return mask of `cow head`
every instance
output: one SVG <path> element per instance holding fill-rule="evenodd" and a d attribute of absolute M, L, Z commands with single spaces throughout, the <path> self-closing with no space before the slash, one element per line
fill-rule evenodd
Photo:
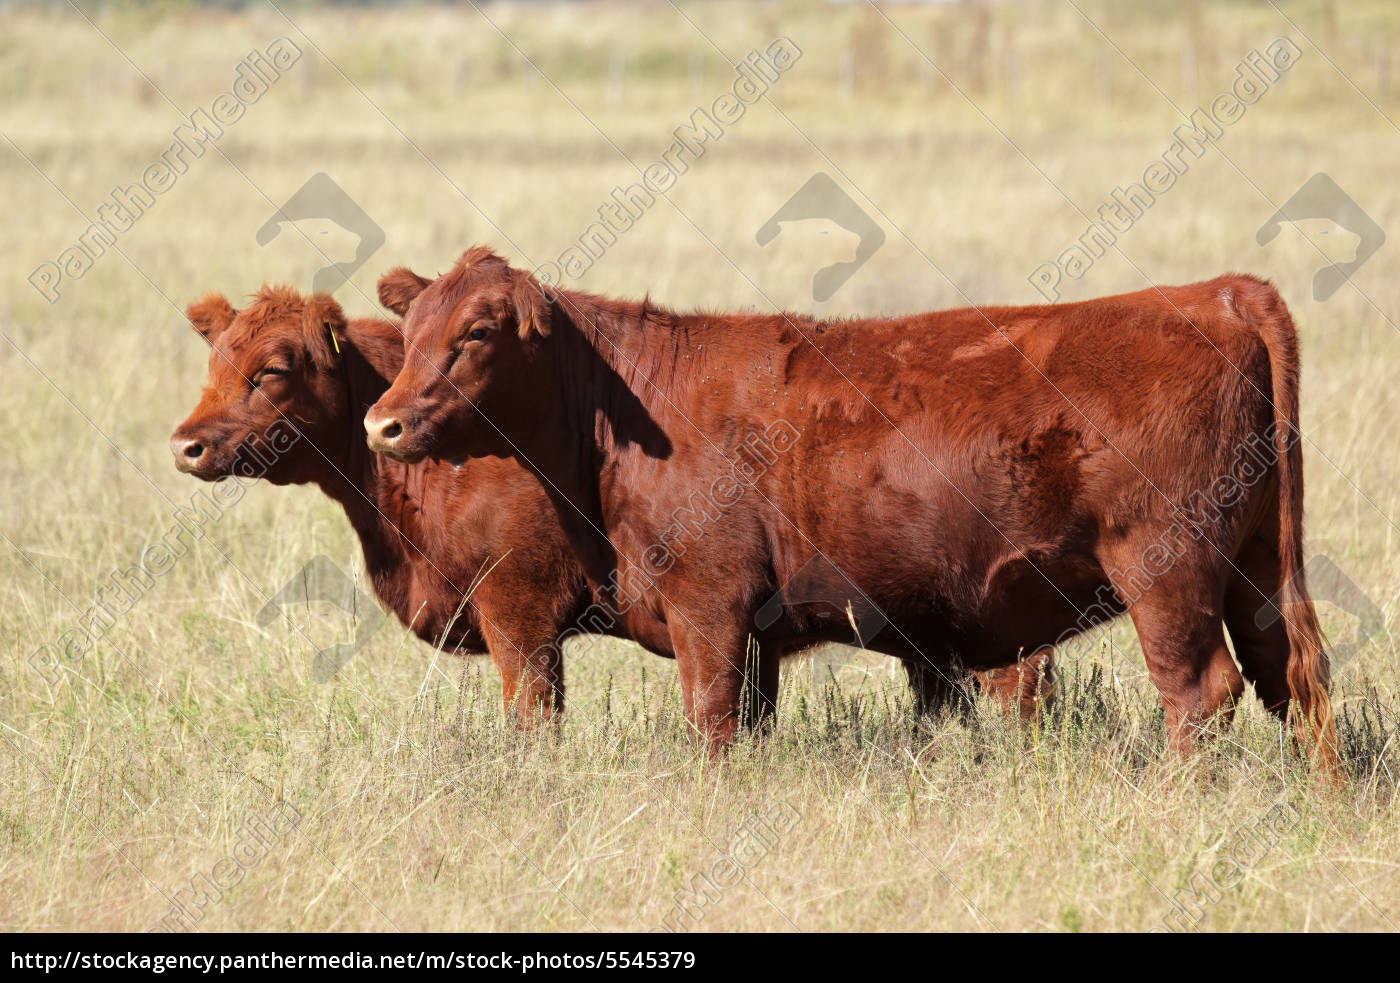
<path fill-rule="evenodd" d="M 511 269 L 504 260 L 481 248 L 466 252 L 452 271 L 432 282 L 401 268 L 385 274 L 379 285 L 381 302 L 404 315 L 405 363 L 391 387 L 368 412 L 364 422 L 371 450 L 411 463 L 429 457 L 452 460 L 482 456 L 508 456 L 514 448 L 506 433 L 538 408 L 539 395 L 530 393 L 527 383 L 542 340 L 550 334 L 550 306 L 536 283 L 525 273 Z"/>
<path fill-rule="evenodd" d="M 339 305 L 326 295 L 303 296 L 288 287 L 263 287 L 244 310 L 235 310 L 223 296 L 209 295 L 187 307 L 187 317 L 211 346 L 207 380 L 201 400 L 187 420 L 176 429 L 170 441 L 177 469 L 207 481 L 233 475 L 265 477 L 276 485 L 320 481 L 345 452 L 348 434 L 354 434 L 355 416 L 345 378 L 346 320 Z"/>

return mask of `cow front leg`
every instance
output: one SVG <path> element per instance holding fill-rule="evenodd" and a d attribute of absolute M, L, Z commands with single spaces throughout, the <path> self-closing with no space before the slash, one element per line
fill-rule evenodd
<path fill-rule="evenodd" d="M 672 618 L 672 639 L 681 683 L 683 707 L 692 735 L 705 743 L 711 755 L 718 754 L 732 744 L 743 725 L 761 734 L 770 730 L 776 708 L 781 652 L 775 647 L 752 644 L 746 634 L 725 626 L 677 624 Z"/>
<path fill-rule="evenodd" d="M 503 628 L 483 618 L 483 634 L 502 681 L 503 703 L 506 716 L 519 730 L 532 730 L 547 722 L 557 721 L 564 708 L 564 671 L 560 641 L 550 629 L 537 627 L 527 630 Z"/>

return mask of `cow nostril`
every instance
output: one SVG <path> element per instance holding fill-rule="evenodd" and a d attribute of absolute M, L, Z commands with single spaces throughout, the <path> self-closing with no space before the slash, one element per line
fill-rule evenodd
<path fill-rule="evenodd" d="M 186 444 L 183 450 L 184 455 L 192 460 L 202 457 L 204 450 L 203 445 L 197 442 L 191 442 Z"/>
<path fill-rule="evenodd" d="M 403 430 L 402 425 L 397 421 L 393 421 L 382 429 L 381 435 L 384 439 L 391 440 L 397 439 L 402 434 Z"/>

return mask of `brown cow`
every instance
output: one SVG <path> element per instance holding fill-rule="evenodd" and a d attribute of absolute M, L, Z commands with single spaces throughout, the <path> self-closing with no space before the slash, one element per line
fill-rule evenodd
<path fill-rule="evenodd" d="M 381 602 L 421 639 L 453 651 L 490 650 L 501 676 L 506 707 L 523 727 L 563 709 L 564 679 L 558 641 L 582 624 L 591 600 L 583 573 L 538 482 L 511 460 L 469 460 L 457 468 L 431 460 L 409 466 L 369 452 L 361 438 L 364 409 L 384 392 L 403 363 L 404 343 L 398 323 L 377 319 L 346 320 L 339 306 L 326 296 L 304 297 L 285 287 L 264 287 L 244 310 L 235 311 L 223 296 L 211 295 L 188 307 L 190 321 L 212 346 L 208 383 L 201 403 L 170 439 L 177 469 L 209 481 L 236 473 L 245 461 L 275 484 L 315 484 L 343 507 L 360 541 L 373 586 Z M 1016 668 L 980 680 L 1000 702 L 1029 711 L 1039 693 L 1019 690 Z M 247 454 L 252 443 L 271 449 L 277 429 L 293 426 L 299 437 L 268 467 Z M 659 633 L 649 648 L 669 656 L 669 638 Z M 621 631 L 589 619 L 591 629 L 618 636 Z"/>
<path fill-rule="evenodd" d="M 262 475 L 275 484 L 315 484 L 343 507 L 360 541 L 370 578 L 381 602 L 423 640 L 453 650 L 490 651 L 502 678 L 505 705 L 523 727 L 563 709 L 564 680 L 558 640 L 588 606 L 587 585 L 536 482 L 510 460 L 471 460 L 458 469 L 436 461 L 407 466 L 371 453 L 356 435 L 364 409 L 383 393 L 403 362 L 403 340 L 398 323 L 376 319 L 347 320 L 336 302 L 323 295 L 304 297 L 287 287 L 264 287 L 242 311 L 235 311 L 224 297 L 210 294 L 186 311 L 194 327 L 212 345 L 208 382 L 199 405 L 170 439 L 178 469 L 208 481 L 236 473 L 251 441 L 269 441 L 275 431 L 293 424 L 299 437 Z"/>
<path fill-rule="evenodd" d="M 392 288 L 411 300 L 405 367 L 365 420 L 371 447 L 401 458 L 511 456 L 539 475 L 595 588 L 614 599 L 631 631 L 671 633 L 690 722 L 720 746 L 734 734 L 742 681 L 752 675 L 771 709 L 779 657 L 787 646 L 833 635 L 836 626 L 795 601 L 845 599 L 848 618 L 887 621 L 876 645 L 939 666 L 999 667 L 1128 611 L 1166 710 L 1171 744 L 1184 752 L 1207 725 L 1229 716 L 1245 685 L 1224 638 L 1228 627 L 1245 678 L 1280 718 L 1296 703 L 1300 737 L 1330 764 L 1335 755 L 1325 651 L 1302 573 L 1302 486 L 1296 336 L 1284 304 L 1271 286 L 1247 275 L 1052 307 L 968 309 L 895 318 L 822 321 L 796 315 L 686 314 L 569 291 L 549 295 L 536 280 L 480 247 L 435 282 L 398 270 Z M 706 507 L 705 490 L 722 503 L 692 535 L 675 536 L 677 514 Z M 756 631 L 755 619 L 796 581 L 802 586 Z M 741 460 L 755 441 L 774 449 L 763 469 Z M 1279 595 L 1283 620 L 1261 613 Z"/>

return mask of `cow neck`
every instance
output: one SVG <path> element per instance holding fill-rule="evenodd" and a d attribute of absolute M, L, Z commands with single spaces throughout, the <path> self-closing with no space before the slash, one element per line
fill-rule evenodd
<path fill-rule="evenodd" d="M 402 364 L 402 340 L 398 329 L 388 321 L 362 320 L 347 324 L 348 345 L 344 343 L 341 362 L 348 412 L 345 442 L 335 462 L 337 471 L 320 484 L 324 492 L 342 506 L 361 544 L 362 551 L 373 582 L 386 600 L 407 596 L 415 570 L 427 563 L 423 554 L 426 548 L 421 511 L 427 465 L 409 466 L 372 453 L 366 445 L 361 422 L 367 409 L 386 391 Z"/>
<path fill-rule="evenodd" d="M 670 456 L 670 441 L 637 391 L 640 386 L 667 386 L 671 380 L 664 359 L 650 358 L 649 344 L 669 340 L 672 316 L 647 304 L 621 302 L 563 291 L 553 307 L 554 343 L 548 347 L 555 357 L 556 391 L 563 395 L 550 416 L 542 418 L 529 436 L 524 465 L 539 476 L 589 579 L 597 586 L 612 583 L 618 557 L 609 540 L 603 505 L 602 474 L 623 453 L 637 452 L 654 457 Z M 646 365 L 652 375 L 645 379 L 634 366 Z"/>

